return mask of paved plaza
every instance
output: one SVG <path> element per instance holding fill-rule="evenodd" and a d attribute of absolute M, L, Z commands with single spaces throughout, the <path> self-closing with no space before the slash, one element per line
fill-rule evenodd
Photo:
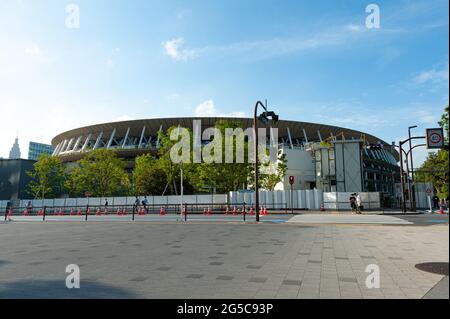
<path fill-rule="evenodd" d="M 323 223 L 324 217 L 312 216 L 269 215 L 263 217 L 263 223 L 242 223 L 237 216 L 216 216 L 208 220 L 201 216 L 187 223 L 176 221 L 176 216 L 161 220 L 116 221 L 97 218 L 86 222 L 53 217 L 60 222 L 28 220 L 15 217 L 15 222 L 0 222 L 0 298 L 422 298 L 429 292 L 428 296 L 441 297 L 443 289 L 431 289 L 446 280 L 444 276 L 419 270 L 414 266 L 420 263 L 449 261 L 449 241 L 448 216 L 408 217 L 384 216 L 374 224 L 374 216 L 370 217 L 371 223 L 356 223 L 351 221 L 360 216 L 346 216 L 346 222 L 336 223 L 334 217 Z M 65 284 L 67 264 L 76 264 L 80 267 L 81 289 L 67 289 Z M 365 271 L 368 264 L 377 264 L 381 270 L 380 288 L 367 289 L 365 282 L 368 275 Z"/>

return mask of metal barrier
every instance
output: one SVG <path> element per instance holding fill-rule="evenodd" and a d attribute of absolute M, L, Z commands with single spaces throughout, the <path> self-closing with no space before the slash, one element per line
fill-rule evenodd
<path fill-rule="evenodd" d="M 155 215 L 163 216 L 167 214 L 181 215 L 186 222 L 188 214 L 209 216 L 214 215 L 231 215 L 235 216 L 240 215 L 246 220 L 246 215 L 257 215 L 254 206 L 243 203 L 239 203 L 232 205 L 226 203 L 204 204 L 189 204 L 185 203 L 181 208 L 180 204 L 162 205 L 153 204 L 149 205 L 116 205 L 106 206 L 97 205 L 75 206 L 61 206 L 25 207 L 7 207 L 4 213 L 5 222 L 9 217 L 20 216 L 41 216 L 44 222 L 47 216 L 81 216 L 86 222 L 90 216 L 131 216 L 132 221 L 136 219 L 136 216 Z M 266 205 L 260 207 L 260 215 L 270 211 L 280 211 L 280 208 L 274 208 L 275 205 L 280 207 L 280 204 Z M 285 204 L 282 210 L 287 213 L 288 208 Z"/>

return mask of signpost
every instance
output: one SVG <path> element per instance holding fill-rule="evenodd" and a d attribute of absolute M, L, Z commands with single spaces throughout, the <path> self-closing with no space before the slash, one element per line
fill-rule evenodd
<path fill-rule="evenodd" d="M 444 137 L 443 128 L 427 128 L 426 131 L 427 149 L 438 149 L 443 148 L 444 144 Z"/>
<path fill-rule="evenodd" d="M 291 210 L 292 215 L 293 213 L 293 188 L 294 180 L 294 176 L 289 176 L 290 190 L 290 198 Z"/>
<path fill-rule="evenodd" d="M 432 210 L 431 198 L 432 190 L 429 188 L 427 188 L 426 191 L 428 201 L 429 207 L 430 208 L 429 211 L 431 214 Z"/>

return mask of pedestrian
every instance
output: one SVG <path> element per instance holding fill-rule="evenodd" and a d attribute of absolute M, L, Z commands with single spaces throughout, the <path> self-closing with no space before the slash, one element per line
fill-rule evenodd
<path fill-rule="evenodd" d="M 32 201 L 28 201 L 26 208 L 28 214 L 29 212 L 29 214 L 32 213 L 33 205 L 32 206 Z"/>
<path fill-rule="evenodd" d="M 109 206 L 108 200 L 109 199 L 105 198 L 104 210 L 106 214 L 108 211 L 108 204 Z"/>
<path fill-rule="evenodd" d="M 139 197 L 137 196 L 136 195 L 135 200 L 133 207 L 133 211 L 136 212 L 138 210 L 139 204 Z"/>
<path fill-rule="evenodd" d="M 144 196 L 144 200 L 143 198 L 142 203 L 143 207 L 146 212 L 147 213 L 148 213 L 147 204 L 148 206 L 148 201 L 146 196 Z"/>
<path fill-rule="evenodd" d="M 349 198 L 350 206 L 352 214 L 356 211 L 357 207 L 356 206 L 356 198 L 355 193 L 352 193 Z"/>
<path fill-rule="evenodd" d="M 439 198 L 436 194 L 432 197 L 433 203 L 433 209 L 439 209 Z"/>
<path fill-rule="evenodd" d="M 356 212 L 360 215 L 363 209 L 363 207 L 361 197 L 359 193 L 357 194 L 356 195 L 356 204 L 357 208 Z"/>

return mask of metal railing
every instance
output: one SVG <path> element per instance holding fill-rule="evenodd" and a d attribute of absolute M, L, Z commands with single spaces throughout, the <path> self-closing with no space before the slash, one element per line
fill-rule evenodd
<path fill-rule="evenodd" d="M 5 221 L 14 216 L 36 216 L 41 217 L 44 222 L 46 217 L 61 216 L 77 216 L 87 221 L 90 216 L 119 216 L 123 217 L 130 216 L 132 221 L 139 216 L 151 215 L 155 216 L 176 215 L 181 215 L 185 221 L 188 215 L 203 215 L 207 216 L 218 215 L 242 216 L 245 222 L 247 215 L 257 215 L 254 206 L 244 203 L 229 204 L 225 203 L 205 204 L 189 204 L 185 203 L 182 208 L 180 204 L 169 204 L 159 205 L 155 204 L 143 205 L 113 205 L 109 206 L 99 205 L 71 206 L 55 206 L 29 207 L 11 206 L 6 208 L 4 212 L 4 219 Z M 288 209 L 287 204 L 269 204 L 267 205 L 261 205 L 260 215 L 264 215 L 270 213 L 283 211 L 288 214 Z"/>

